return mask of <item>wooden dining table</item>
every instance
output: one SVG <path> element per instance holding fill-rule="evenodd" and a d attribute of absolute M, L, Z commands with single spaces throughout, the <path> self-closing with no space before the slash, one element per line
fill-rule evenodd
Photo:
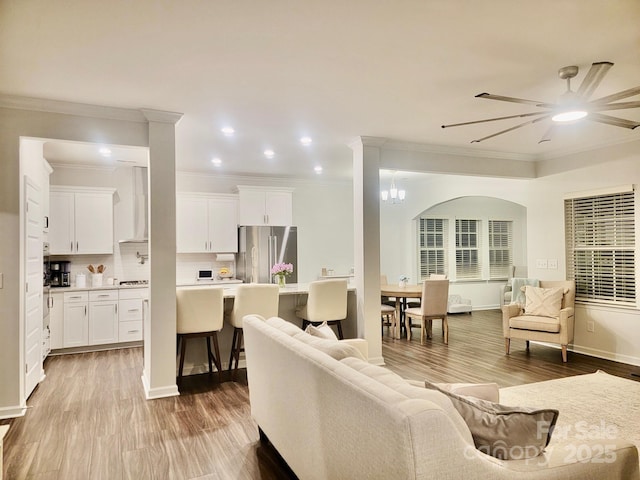
<path fill-rule="evenodd" d="M 401 333 L 403 321 L 403 311 L 406 307 L 408 297 L 409 298 L 416 298 L 421 299 L 422 295 L 422 284 L 409 284 L 402 286 L 398 284 L 390 284 L 386 285 L 381 285 L 381 296 L 395 297 L 395 302 L 397 325 L 398 325 L 395 331 L 395 338 L 401 338 Z"/>

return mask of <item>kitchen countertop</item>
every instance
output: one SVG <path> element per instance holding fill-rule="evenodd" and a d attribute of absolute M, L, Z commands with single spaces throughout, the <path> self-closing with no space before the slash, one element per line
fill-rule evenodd
<path fill-rule="evenodd" d="M 123 289 L 144 288 L 148 288 L 149 285 L 140 284 L 138 285 L 105 285 L 98 287 L 89 286 L 85 287 L 78 287 L 74 286 L 66 287 L 51 287 L 50 291 L 51 293 L 64 292 L 88 291 L 103 290 L 118 290 Z"/>

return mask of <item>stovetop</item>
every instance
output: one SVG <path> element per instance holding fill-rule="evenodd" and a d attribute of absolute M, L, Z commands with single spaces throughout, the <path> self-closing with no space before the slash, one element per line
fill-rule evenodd
<path fill-rule="evenodd" d="M 148 285 L 149 281 L 147 280 L 130 280 L 128 281 L 120 281 L 119 284 L 122 285 L 128 286 L 137 285 Z"/>

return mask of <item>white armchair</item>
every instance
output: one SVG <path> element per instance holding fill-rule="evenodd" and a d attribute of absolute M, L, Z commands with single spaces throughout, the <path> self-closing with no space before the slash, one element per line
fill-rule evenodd
<path fill-rule="evenodd" d="M 569 281 L 540 281 L 540 288 L 545 289 L 562 288 L 563 292 L 560 309 L 556 317 L 527 313 L 520 304 L 509 304 L 502 306 L 503 320 L 503 330 L 506 354 L 510 353 L 510 342 L 512 338 L 524 339 L 529 350 L 529 340 L 545 342 L 560 343 L 562 350 L 562 361 L 567 363 L 567 345 L 573 342 L 574 334 L 574 314 L 575 292 L 575 281 Z"/>

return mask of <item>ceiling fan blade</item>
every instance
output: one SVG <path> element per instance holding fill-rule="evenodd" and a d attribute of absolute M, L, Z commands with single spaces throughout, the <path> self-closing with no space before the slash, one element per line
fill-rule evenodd
<path fill-rule="evenodd" d="M 483 141 L 497 136 L 520 128 L 527 125 L 539 122 L 550 117 L 552 114 L 547 114 L 542 117 L 536 118 L 507 129 L 485 137 L 471 141 L 471 143 L 478 143 Z"/>
<path fill-rule="evenodd" d="M 598 105 L 605 104 L 626 98 L 640 94 L 640 86 L 638 86 L 613 94 L 594 100 L 589 104 L 594 105 Z"/>
<path fill-rule="evenodd" d="M 625 102 L 613 103 L 601 105 L 588 105 L 588 110 L 593 112 L 594 111 L 602 111 L 623 109 L 636 108 L 640 108 L 640 101 L 636 101 L 634 102 Z"/>
<path fill-rule="evenodd" d="M 538 144 L 545 142 L 551 141 L 553 135 L 555 131 L 555 125 L 551 125 L 540 140 L 539 140 Z"/>
<path fill-rule="evenodd" d="M 584 78 L 576 94 L 584 100 L 588 100 L 588 99 L 599 85 L 609 70 L 614 64 L 611 62 L 599 62 L 593 63 L 587 74 Z"/>
<path fill-rule="evenodd" d="M 515 103 L 525 104 L 532 105 L 543 108 L 554 108 L 556 105 L 543 102 L 536 101 L 511 97 L 490 94 L 488 93 L 481 93 L 477 95 L 476 94 L 476 98 L 482 98 Z"/>
<path fill-rule="evenodd" d="M 479 120 L 459 123 L 455 124 L 441 125 L 441 128 L 446 128 L 460 126 L 475 124 L 495 121 L 509 119 L 527 117 L 544 115 L 549 112 L 536 112 L 532 113 L 528 113 L 508 116 Z"/>
<path fill-rule="evenodd" d="M 610 116 L 598 113 L 590 113 L 586 118 L 586 119 L 597 122 L 611 125 L 626 128 L 633 129 L 640 126 L 640 122 L 633 121 Z"/>

